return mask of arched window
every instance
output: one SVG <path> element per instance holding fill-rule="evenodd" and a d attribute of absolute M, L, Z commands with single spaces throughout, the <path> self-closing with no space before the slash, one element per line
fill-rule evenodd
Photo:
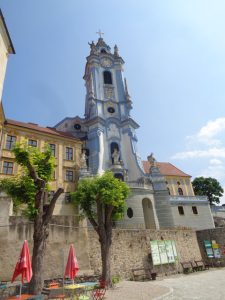
<path fill-rule="evenodd" d="M 101 53 L 107 53 L 105 49 L 101 49 Z"/>
<path fill-rule="evenodd" d="M 182 196 L 183 196 L 183 192 L 182 188 L 179 187 L 178 190 L 178 194 Z"/>
<path fill-rule="evenodd" d="M 127 214 L 128 218 L 132 218 L 133 216 L 133 209 L 129 207 L 127 210 Z"/>
<path fill-rule="evenodd" d="M 112 76 L 111 72 L 107 71 L 104 71 L 103 74 L 104 80 L 104 84 L 112 84 Z"/>
<path fill-rule="evenodd" d="M 124 181 L 124 178 L 122 174 L 120 173 L 116 173 L 115 172 L 114 177 L 122 181 Z"/>

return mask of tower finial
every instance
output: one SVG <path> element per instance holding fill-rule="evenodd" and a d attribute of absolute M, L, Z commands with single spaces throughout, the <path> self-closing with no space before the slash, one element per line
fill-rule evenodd
<path fill-rule="evenodd" d="M 95 33 L 99 35 L 99 38 L 102 38 L 102 34 L 103 36 L 104 34 L 105 33 L 101 32 L 100 28 L 98 32 Z"/>

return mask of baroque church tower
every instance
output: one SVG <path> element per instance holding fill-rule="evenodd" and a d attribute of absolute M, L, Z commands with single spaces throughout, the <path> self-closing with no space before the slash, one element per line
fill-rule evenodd
<path fill-rule="evenodd" d="M 91 49 L 90 54 L 87 59 L 84 78 L 86 84 L 85 123 L 88 128 L 87 137 L 87 146 L 89 157 L 89 167 L 92 173 L 102 173 L 106 170 L 112 170 L 117 178 L 131 181 L 141 176 L 142 172 L 140 168 L 133 168 L 132 172 L 129 172 L 134 165 L 137 166 L 136 144 L 137 140 L 135 134 L 135 130 L 140 126 L 130 117 L 130 112 L 132 108 L 132 103 L 128 91 L 126 81 L 123 77 L 123 67 L 124 61 L 119 55 L 116 44 L 112 54 L 110 48 L 101 37 L 97 43 L 92 42 L 90 45 Z"/>
<path fill-rule="evenodd" d="M 148 228 L 158 228 L 173 227 L 173 221 L 165 179 L 160 173 L 154 162 L 153 156 L 149 158 L 151 166 L 150 174 L 146 174 L 143 170 L 141 160 L 137 153 L 137 139 L 135 131 L 139 126 L 132 118 L 130 114 L 132 109 L 132 102 L 129 94 L 126 80 L 123 76 L 123 68 L 124 62 L 119 53 L 118 47 L 115 45 L 112 52 L 101 36 L 96 43 L 90 43 L 90 53 L 87 59 L 84 77 L 86 89 L 85 110 L 84 118 L 77 117 L 71 118 L 66 118 L 56 125 L 56 129 L 72 133 L 74 136 L 83 140 L 84 144 L 83 154 L 81 158 L 81 169 L 80 176 L 103 174 L 106 170 L 110 170 L 114 173 L 115 177 L 124 181 L 130 186 L 132 192 L 127 202 L 128 209 L 125 218 L 122 222 L 121 226 L 132 226 Z"/>

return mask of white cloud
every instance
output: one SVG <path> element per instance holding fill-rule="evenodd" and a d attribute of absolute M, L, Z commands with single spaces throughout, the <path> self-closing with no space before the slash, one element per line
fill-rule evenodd
<path fill-rule="evenodd" d="M 209 177 L 216 178 L 219 182 L 224 180 L 225 178 L 225 169 L 224 165 L 209 165 L 206 169 L 202 170 L 196 177 L 202 176 L 205 177 Z"/>
<path fill-rule="evenodd" d="M 222 118 L 218 118 L 214 121 L 210 121 L 197 132 L 196 134 L 189 136 L 186 137 L 186 140 L 189 146 L 193 146 L 198 144 L 199 143 L 210 146 L 220 146 L 222 143 L 221 139 L 215 138 L 217 136 L 224 131 L 225 131 L 225 119 L 223 116 Z"/>
<path fill-rule="evenodd" d="M 220 160 L 215 158 L 213 159 L 212 159 L 208 162 L 212 165 L 221 165 L 224 163 Z"/>
<path fill-rule="evenodd" d="M 221 158 L 225 158 L 225 147 L 221 148 L 215 148 L 217 147 L 213 148 L 212 148 L 204 150 L 197 150 L 189 151 L 179 152 L 175 154 L 170 158 L 175 159 L 182 160 L 184 159 L 203 158 L 214 158 L 216 159 Z"/>

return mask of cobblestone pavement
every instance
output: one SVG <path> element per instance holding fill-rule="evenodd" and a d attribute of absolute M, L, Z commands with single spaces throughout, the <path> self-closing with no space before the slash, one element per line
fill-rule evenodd
<path fill-rule="evenodd" d="M 175 300 L 206 300 L 210 299 L 217 300 L 225 300 L 225 268 L 221 268 L 219 269 L 211 269 L 208 271 L 204 271 L 193 273 L 186 275 L 175 275 L 161 279 L 159 278 L 155 281 L 142 282 L 124 281 L 118 284 L 115 289 L 108 290 L 106 294 L 105 300 Z"/>
<path fill-rule="evenodd" d="M 206 300 L 210 299 L 217 300 L 225 300 L 225 267 L 220 269 L 211 269 L 208 271 L 203 271 L 189 274 L 185 275 L 179 275 L 164 279 L 156 282 L 161 286 L 173 288 L 173 294 L 167 297 L 162 297 L 161 299 L 165 300 L 169 299 L 174 300 Z"/>
<path fill-rule="evenodd" d="M 113 289 L 107 290 L 105 299 L 103 300 L 152 300 L 156 298 L 161 296 L 166 295 L 171 291 L 171 289 L 167 287 L 158 285 L 154 285 L 149 281 L 144 282 L 130 281 L 123 281 L 116 285 L 117 286 Z"/>

